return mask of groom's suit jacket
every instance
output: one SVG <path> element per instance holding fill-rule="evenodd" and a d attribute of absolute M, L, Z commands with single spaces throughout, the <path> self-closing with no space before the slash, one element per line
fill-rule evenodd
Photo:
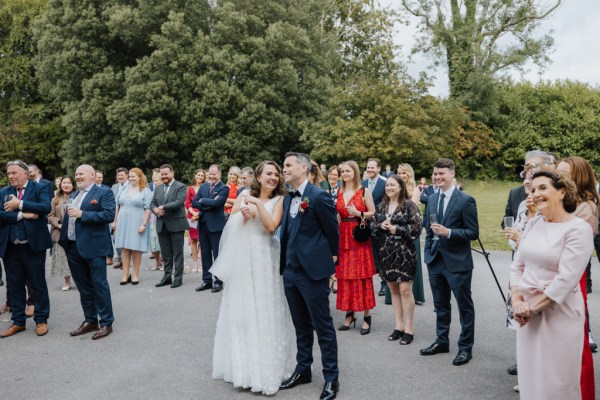
<path fill-rule="evenodd" d="M 295 219 L 289 215 L 291 200 L 291 196 L 286 196 L 284 200 L 284 210 L 281 227 L 280 273 L 282 274 L 289 260 L 297 267 L 302 267 L 310 278 L 314 280 L 319 280 L 327 278 L 335 272 L 333 256 L 338 256 L 339 240 L 339 228 L 334 204 L 329 194 L 309 183 L 306 187 L 301 197 L 302 201 L 308 200 L 308 206 L 303 213 L 300 206 Z"/>

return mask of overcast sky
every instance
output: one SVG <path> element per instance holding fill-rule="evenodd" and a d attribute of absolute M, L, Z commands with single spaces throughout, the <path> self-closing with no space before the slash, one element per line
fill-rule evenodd
<path fill-rule="evenodd" d="M 569 79 L 588 83 L 594 86 L 600 86 L 600 0 L 564 0 L 562 5 L 541 24 L 539 32 L 547 32 L 553 29 L 555 44 L 550 57 L 552 61 L 543 72 L 535 65 L 529 66 L 529 71 L 523 78 L 518 71 L 511 72 L 513 79 L 520 80 L 525 79 L 534 82 L 541 80 Z M 434 71 L 430 69 L 431 60 L 415 54 L 412 62 L 407 64 L 409 73 L 416 77 L 420 71 L 426 71 L 435 78 L 431 93 L 435 95 L 447 96 L 448 90 L 447 71 L 441 67 Z M 411 19 L 409 27 L 401 25 L 397 27 L 396 42 L 402 46 L 401 53 L 402 60 L 406 64 L 408 56 L 413 45 L 416 32 L 417 19 Z M 401 0 L 379 0 L 383 6 L 389 6 L 395 9 L 401 9 Z"/>

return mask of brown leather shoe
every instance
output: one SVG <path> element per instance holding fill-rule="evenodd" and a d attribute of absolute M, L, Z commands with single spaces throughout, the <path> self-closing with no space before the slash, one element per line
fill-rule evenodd
<path fill-rule="evenodd" d="M 91 332 L 96 331 L 99 329 L 98 324 L 91 323 L 87 322 L 83 322 L 77 329 L 71 332 L 70 331 L 70 336 L 78 336 L 86 334 Z"/>
<path fill-rule="evenodd" d="M 112 327 L 110 326 L 101 326 L 99 330 L 92 336 L 92 340 L 97 340 L 105 337 L 112 333 Z"/>
<path fill-rule="evenodd" d="M 28 305 L 27 307 L 26 305 L 25 313 L 26 317 L 31 318 L 29 317 L 33 317 L 35 310 L 35 306 L 33 305 Z"/>
<path fill-rule="evenodd" d="M 6 305 L 2 305 L 1 307 L 0 305 L 0 313 L 4 314 L 7 313 L 11 313 L 11 309 L 10 307 Z"/>
<path fill-rule="evenodd" d="M 15 334 L 25 330 L 26 329 L 24 326 L 20 326 L 12 324 L 6 331 L 4 331 L 1 335 L 0 333 L 0 338 L 4 338 L 9 337 L 15 335 Z"/>
<path fill-rule="evenodd" d="M 36 334 L 39 336 L 43 336 L 47 334 L 48 332 L 48 327 L 47 323 L 37 323 L 36 326 Z"/>

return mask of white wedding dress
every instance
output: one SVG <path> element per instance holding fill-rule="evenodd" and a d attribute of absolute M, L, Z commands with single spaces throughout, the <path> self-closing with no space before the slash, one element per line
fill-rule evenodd
<path fill-rule="evenodd" d="M 279 239 L 264 230 L 258 215 L 244 224 L 243 215 L 239 212 L 231 215 L 221 236 L 219 255 L 210 271 L 224 282 L 224 290 L 216 330 L 213 354 L 213 378 L 232 383 L 235 387 L 250 388 L 252 392 L 260 392 L 269 395 L 277 392 L 281 382 L 291 376 L 295 365 L 296 343 L 294 330 L 279 271 L 280 249 Z M 278 201 L 283 200 L 278 196 L 266 202 L 265 207 L 271 214 Z"/>

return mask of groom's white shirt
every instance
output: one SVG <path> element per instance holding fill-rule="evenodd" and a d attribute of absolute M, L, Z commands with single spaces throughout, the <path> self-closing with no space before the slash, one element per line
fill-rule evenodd
<path fill-rule="evenodd" d="M 308 183 L 308 179 L 306 179 L 299 187 L 297 190 L 301 195 L 293 198 L 290 204 L 290 209 L 289 213 L 292 218 L 295 218 L 298 212 L 299 206 L 302 200 L 302 197 Z"/>

